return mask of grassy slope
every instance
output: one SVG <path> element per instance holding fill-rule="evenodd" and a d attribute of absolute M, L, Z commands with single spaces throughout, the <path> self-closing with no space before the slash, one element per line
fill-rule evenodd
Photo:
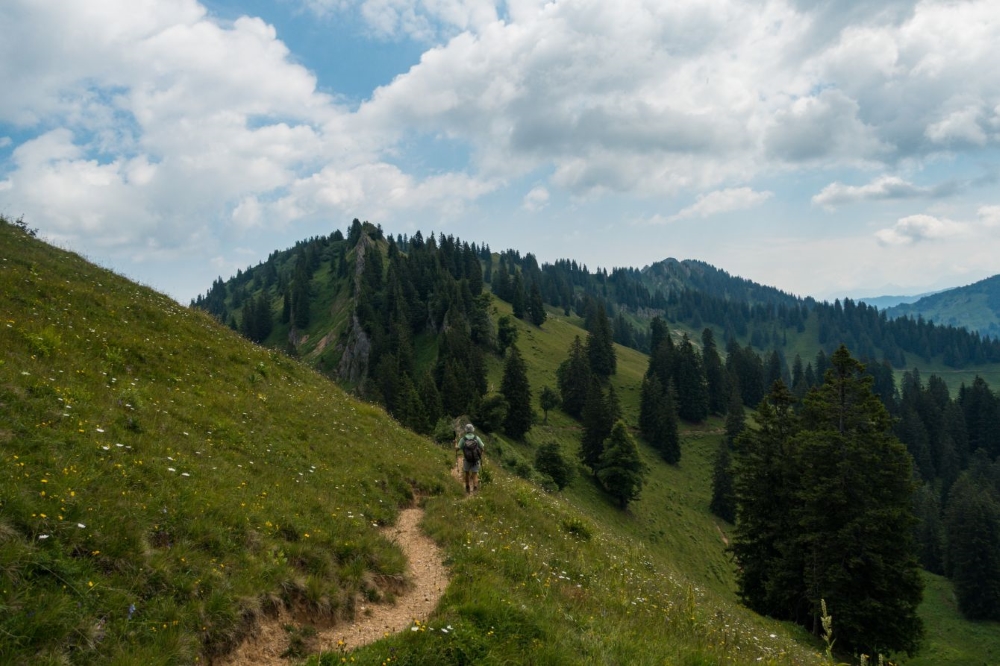
<path fill-rule="evenodd" d="M 403 572 L 402 552 L 381 538 L 374 526 L 393 521 L 399 507 L 416 492 L 439 493 L 448 488 L 448 456 L 394 424 L 380 411 L 349 399 L 316 373 L 276 353 L 251 345 L 205 316 L 0 224 L 0 293 L 5 294 L 0 342 L 0 550 L 0 652 L 15 663 L 188 663 L 231 647 L 258 613 L 281 602 L 299 605 L 332 618 L 351 616 L 356 595 L 380 596 L 377 582 Z"/>

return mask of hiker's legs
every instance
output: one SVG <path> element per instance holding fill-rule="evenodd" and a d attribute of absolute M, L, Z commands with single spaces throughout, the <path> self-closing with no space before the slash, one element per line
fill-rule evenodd
<path fill-rule="evenodd" d="M 472 485 L 472 491 L 478 491 L 479 485 L 479 473 L 474 471 L 471 475 Z"/>
<path fill-rule="evenodd" d="M 471 492 L 471 488 L 470 483 L 473 477 L 473 473 L 469 471 L 465 471 L 464 474 L 465 485 L 465 489 L 467 493 Z"/>

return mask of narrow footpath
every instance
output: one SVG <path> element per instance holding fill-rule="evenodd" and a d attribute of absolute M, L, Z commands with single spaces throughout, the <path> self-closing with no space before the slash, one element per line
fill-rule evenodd
<path fill-rule="evenodd" d="M 414 586 L 405 593 L 397 596 L 394 605 L 364 603 L 359 606 L 356 620 L 350 624 L 340 624 L 326 629 L 317 627 L 317 636 L 310 644 L 310 652 L 349 651 L 405 629 L 416 620 L 424 621 L 437 605 L 449 582 L 448 572 L 442 563 L 443 555 L 435 543 L 421 532 L 418 526 L 423 516 L 423 508 L 411 508 L 402 510 L 396 525 L 386 529 L 386 537 L 398 543 L 408 560 L 407 576 Z M 232 653 L 212 663 L 216 666 L 285 666 L 300 660 L 290 660 L 280 656 L 289 646 L 289 635 L 283 627 L 288 624 L 303 624 L 294 622 L 284 612 L 277 617 L 263 621 L 257 632 Z"/>

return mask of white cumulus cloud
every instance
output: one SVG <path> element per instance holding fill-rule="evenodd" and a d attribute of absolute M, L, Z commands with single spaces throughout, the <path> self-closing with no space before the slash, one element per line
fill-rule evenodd
<path fill-rule="evenodd" d="M 969 231 L 968 224 L 926 214 L 917 214 L 901 218 L 890 228 L 879 230 L 875 235 L 878 241 L 885 245 L 910 245 L 924 241 L 934 241 L 948 239 L 966 235 Z"/>
<path fill-rule="evenodd" d="M 698 196 L 697 201 L 674 215 L 671 219 L 704 218 L 721 213 L 744 210 L 761 205 L 774 195 L 771 191 L 757 192 L 748 187 L 724 189 Z"/>

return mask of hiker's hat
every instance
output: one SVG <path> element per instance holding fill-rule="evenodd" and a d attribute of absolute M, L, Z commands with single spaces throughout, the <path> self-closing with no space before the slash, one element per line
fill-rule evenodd
<path fill-rule="evenodd" d="M 465 426 L 465 431 L 468 433 L 473 433 L 475 429 L 473 425 L 473 424 L 470 423 Z"/>

